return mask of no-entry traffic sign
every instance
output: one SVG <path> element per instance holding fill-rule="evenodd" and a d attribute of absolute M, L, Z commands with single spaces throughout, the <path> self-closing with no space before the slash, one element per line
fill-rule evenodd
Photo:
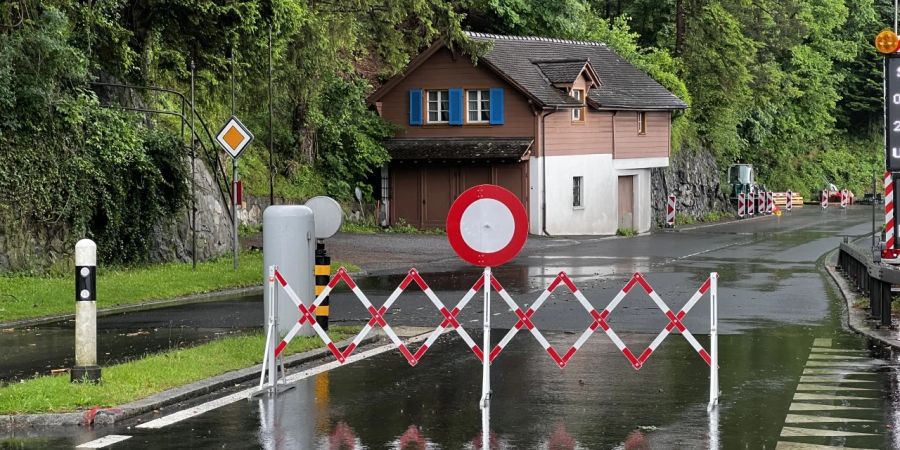
<path fill-rule="evenodd" d="M 504 264 L 516 256 L 525 244 L 528 232 L 528 222 L 525 208 L 519 199 L 511 192 L 499 186 L 486 184 L 472 187 L 461 194 L 452 205 L 448 214 L 446 227 L 449 241 L 455 252 L 465 261 L 480 267 L 494 267 Z"/>

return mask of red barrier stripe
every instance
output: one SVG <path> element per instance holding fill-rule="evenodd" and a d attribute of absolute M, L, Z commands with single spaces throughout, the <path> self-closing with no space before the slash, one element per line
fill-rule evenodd
<path fill-rule="evenodd" d="M 346 358 L 354 351 L 356 347 L 355 343 L 351 342 L 345 349 L 343 352 L 340 352 L 339 357 L 338 355 L 339 360 Z"/>
<path fill-rule="evenodd" d="M 399 289 L 404 290 L 405 290 L 412 281 L 413 280 L 412 271 L 410 271 L 407 275 L 402 281 L 399 286 Z"/>
<path fill-rule="evenodd" d="M 708 277 L 706 280 L 699 290 L 699 291 L 701 295 L 705 294 L 710 287 L 711 285 L 711 281 Z"/>
<path fill-rule="evenodd" d="M 574 293 L 578 291 L 578 289 L 575 285 L 567 275 L 567 274 L 563 273 L 563 281 L 573 294 Z"/>
<path fill-rule="evenodd" d="M 563 357 L 563 360 L 566 362 L 576 353 L 578 349 L 573 346 L 567 352 Z"/>
<path fill-rule="evenodd" d="M 637 278 L 639 274 L 635 273 L 626 285 L 622 290 L 624 293 L 628 294 L 633 287 L 637 282 Z"/>
<path fill-rule="evenodd" d="M 653 293 L 653 288 L 651 287 L 640 273 L 638 273 L 637 276 L 637 282 L 640 284 L 647 294 L 649 294 Z"/>
<path fill-rule="evenodd" d="M 428 349 L 428 345 L 423 345 L 419 347 L 414 356 L 414 359 L 418 361 L 425 353 Z"/>
<path fill-rule="evenodd" d="M 650 357 L 654 350 L 653 349 L 648 347 L 648 348 L 644 350 L 644 352 L 640 355 L 639 360 L 639 361 L 642 366 L 645 361 Z"/>
<path fill-rule="evenodd" d="M 333 354 L 338 360 L 341 363 L 345 362 L 345 358 L 344 356 L 336 346 L 333 342 L 329 342 L 328 344 L 327 342 L 327 347 Z"/>
<path fill-rule="evenodd" d="M 505 289 L 493 275 L 491 275 L 491 285 L 494 290 L 499 293 L 503 291 Z"/>
<path fill-rule="evenodd" d="M 560 272 L 551 283 L 548 287 L 547 291 L 552 293 L 561 282 L 561 278 L 564 272 Z"/>
<path fill-rule="evenodd" d="M 285 347 L 286 347 L 287 343 L 286 341 L 282 340 L 276 348 L 275 351 L 275 356 L 278 357 Z"/>
<path fill-rule="evenodd" d="M 631 363 L 633 367 L 637 370 L 641 369 L 642 364 L 627 347 L 622 350 L 622 352 L 625 356 Z"/>
<path fill-rule="evenodd" d="M 288 285 L 286 281 L 278 270 L 275 271 L 275 276 L 278 281 L 283 287 Z"/>
<path fill-rule="evenodd" d="M 498 345 L 494 347 L 489 356 L 490 360 L 490 362 L 493 362 L 496 357 L 500 354 L 503 349 L 503 348 Z"/>
<path fill-rule="evenodd" d="M 472 350 L 478 359 L 478 360 L 483 362 L 483 358 L 484 358 L 482 350 L 476 345 L 470 348 L 472 349 Z"/>
<path fill-rule="evenodd" d="M 417 284 L 423 292 L 429 289 L 429 287 L 427 284 L 418 272 L 413 269 L 413 277 Z"/>
<path fill-rule="evenodd" d="M 477 292 L 478 291 L 483 288 L 484 282 L 484 278 L 483 276 L 479 276 L 479 277 L 471 289 Z"/>
<path fill-rule="evenodd" d="M 417 360 L 416 359 L 408 349 L 405 345 L 401 344 L 399 347 L 399 350 L 407 360 L 408 362 L 411 366 L 415 366 L 417 364 Z"/>
<path fill-rule="evenodd" d="M 705 349 L 701 349 L 698 353 L 699 353 L 706 363 L 711 366 L 711 358 L 709 354 L 707 353 Z"/>
<path fill-rule="evenodd" d="M 564 368 L 566 364 L 566 363 L 558 354 L 552 346 L 546 349 L 547 353 L 551 356 L 560 368 Z"/>

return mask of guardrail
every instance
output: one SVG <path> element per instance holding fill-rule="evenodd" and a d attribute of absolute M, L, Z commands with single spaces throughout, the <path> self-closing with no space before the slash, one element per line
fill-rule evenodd
<path fill-rule="evenodd" d="M 871 249 L 862 249 L 851 244 L 845 242 L 840 244 L 838 260 L 838 267 L 855 286 L 859 292 L 867 294 L 870 300 L 870 309 L 869 313 L 870 319 L 876 321 L 876 326 L 892 327 L 891 312 L 892 285 L 900 285 L 900 269 L 874 262 Z"/>

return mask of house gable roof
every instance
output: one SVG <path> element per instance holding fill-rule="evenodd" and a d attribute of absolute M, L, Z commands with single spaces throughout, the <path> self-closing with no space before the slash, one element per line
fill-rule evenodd
<path fill-rule="evenodd" d="M 540 61 L 550 61 L 564 57 L 571 61 L 590 61 L 589 65 L 599 78 L 600 86 L 590 91 L 589 98 L 594 106 L 606 109 L 649 109 L 666 110 L 683 109 L 688 106 L 681 100 L 647 75 L 622 58 L 603 43 L 534 37 L 517 37 L 468 32 L 468 36 L 473 39 L 492 42 L 492 49 L 481 59 L 514 80 L 546 106 L 571 106 L 574 100 L 561 90 L 553 86 L 553 79 L 540 65 L 545 66 L 552 74 L 567 77 L 577 64 L 561 64 L 550 67 Z"/>
<path fill-rule="evenodd" d="M 583 72 L 594 82 L 594 88 L 589 91 L 588 102 L 592 107 L 600 109 L 675 110 L 688 108 L 685 103 L 654 80 L 622 58 L 604 44 L 596 42 L 564 40 L 551 38 L 506 36 L 472 32 L 465 32 L 469 38 L 493 43 L 491 49 L 479 59 L 478 64 L 486 67 L 540 106 L 549 107 L 578 107 L 583 105 L 557 86 L 571 84 Z M 390 79 L 369 96 L 367 100 L 370 104 L 378 101 L 418 67 L 423 64 L 438 50 L 446 46 L 443 41 L 438 41 L 414 58 L 404 70 Z"/>

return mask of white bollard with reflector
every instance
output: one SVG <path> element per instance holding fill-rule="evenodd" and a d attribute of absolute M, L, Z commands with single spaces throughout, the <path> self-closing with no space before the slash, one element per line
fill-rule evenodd
<path fill-rule="evenodd" d="M 746 214 L 745 195 L 744 193 L 739 193 L 738 196 L 738 217 L 742 219 L 744 218 Z"/>
<path fill-rule="evenodd" d="M 820 203 L 821 207 L 824 211 L 828 206 L 828 192 L 824 190 L 821 192 Z"/>
<path fill-rule="evenodd" d="M 96 245 L 91 239 L 82 239 L 75 244 L 75 264 L 76 268 L 75 281 L 76 291 L 75 334 L 75 365 L 71 371 L 71 381 L 97 383 L 101 378 L 101 370 L 97 363 L 97 343 L 96 320 L 97 311 L 96 302 Z"/>

